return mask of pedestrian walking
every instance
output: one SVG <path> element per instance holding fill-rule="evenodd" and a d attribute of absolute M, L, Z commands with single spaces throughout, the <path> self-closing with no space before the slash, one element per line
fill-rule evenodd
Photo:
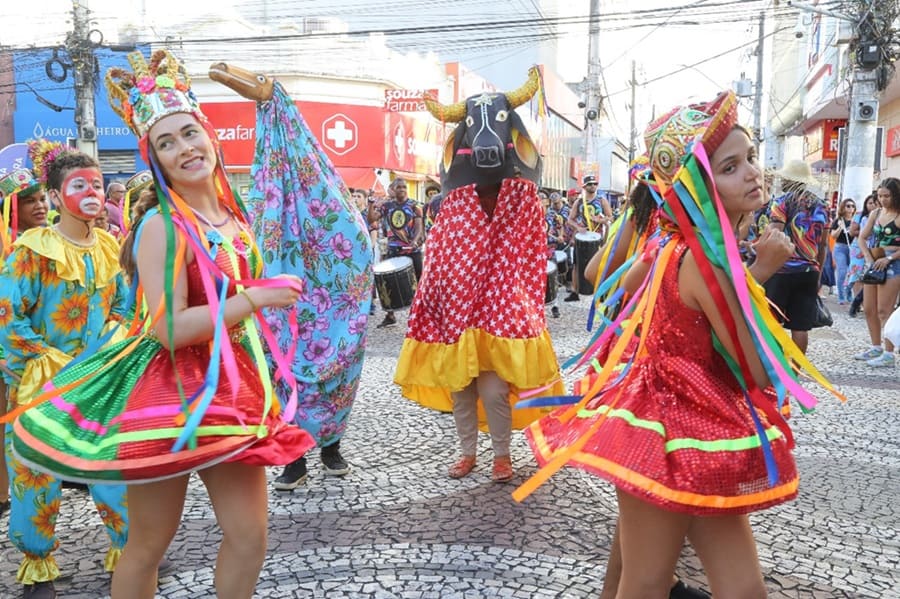
<path fill-rule="evenodd" d="M 855 202 L 851 199 L 845 199 L 841 204 L 836 217 L 833 221 L 830 234 L 834 242 L 834 247 L 832 251 L 833 260 L 835 265 L 835 281 L 838 291 L 838 299 L 839 305 L 844 305 L 852 301 L 852 290 L 847 281 L 847 273 L 850 262 L 850 249 L 855 241 L 855 237 L 851 232 L 852 221 L 856 211 Z"/>
<path fill-rule="evenodd" d="M 0 228 L 0 259 L 4 259 L 12 249 L 12 243 L 18 235 L 31 228 L 47 226 L 48 204 L 45 191 L 30 169 L 20 168 L 8 173 L 0 178 L 0 214 L 4 215 Z M 0 518 L 10 509 L 9 490 L 9 480 L 4 451 L 0 451 Z M 8 391 L 4 376 L 0 372 L 0 416 L 4 415 L 7 409 Z M 0 368 L 4 372 L 8 370 L 2 343 L 0 343 Z M 5 448 L 5 426 L 0 426 L 0 447 Z"/>
<path fill-rule="evenodd" d="M 770 224 L 788 234 L 795 248 L 794 255 L 765 283 L 766 295 L 779 309 L 779 318 L 784 326 L 791 331 L 792 340 L 803 352 L 807 351 L 810 330 L 814 327 L 818 308 L 817 301 L 822 273 L 827 257 L 827 241 L 828 213 L 822 200 L 814 194 L 811 188 L 816 184 L 808 164 L 801 160 L 792 160 L 777 174 L 781 179 L 781 195 L 772 201 L 769 210 Z"/>
<path fill-rule="evenodd" d="M 865 295 L 875 295 L 874 307 L 878 318 L 878 335 L 881 339 L 881 344 L 877 346 L 874 337 L 872 349 L 859 355 L 867 358 L 866 364 L 873 367 L 891 367 L 895 364 L 894 345 L 890 340 L 883 337 L 883 328 L 896 306 L 900 290 L 900 208 L 900 178 L 885 178 L 877 189 L 876 194 L 880 206 L 871 215 L 859 235 L 859 246 L 866 257 L 868 273 L 863 278 L 863 283 L 874 283 L 866 285 Z M 869 234 L 875 238 L 873 247 L 864 244 Z"/>
<path fill-rule="evenodd" d="M 416 279 L 421 279 L 423 268 L 423 257 L 422 248 L 425 238 L 425 232 L 423 210 L 408 197 L 407 182 L 400 177 L 390 183 L 391 198 L 379 205 L 369 204 L 370 221 L 375 220 L 380 221 L 380 228 L 385 240 L 386 255 L 382 258 L 406 257 L 411 258 Z M 377 328 L 391 327 L 398 324 L 393 310 L 386 310 L 384 318 Z"/>

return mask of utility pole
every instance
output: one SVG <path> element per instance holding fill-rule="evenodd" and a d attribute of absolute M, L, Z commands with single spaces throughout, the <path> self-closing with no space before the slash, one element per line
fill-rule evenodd
<path fill-rule="evenodd" d="M 843 169 L 841 187 L 842 197 L 838 198 L 839 202 L 846 198 L 852 198 L 859 204 L 872 192 L 875 157 L 878 111 L 876 80 L 876 72 L 863 70 L 856 66 L 854 71 L 850 96 L 850 117 L 848 125 L 846 148 L 846 161 Z"/>
<path fill-rule="evenodd" d="M 763 89 L 763 49 L 765 38 L 765 12 L 761 12 L 759 20 L 758 39 L 756 50 L 757 66 L 755 92 L 753 105 L 754 129 L 753 133 L 754 137 L 754 144 L 759 156 L 759 146 L 763 138 L 761 126 L 762 99 Z"/>
<path fill-rule="evenodd" d="M 586 163 L 593 163 L 597 161 L 595 142 L 598 135 L 598 121 L 600 114 L 600 81 L 601 77 L 600 68 L 600 0 L 591 0 L 589 22 L 589 50 L 587 84 L 585 105 L 585 124 L 583 135 L 582 155 Z"/>
<path fill-rule="evenodd" d="M 636 138 L 637 134 L 636 127 L 636 89 L 637 85 L 636 76 L 636 63 L 632 59 L 631 70 L 631 79 L 630 84 L 631 90 L 630 123 L 629 162 L 628 160 L 629 167 L 633 163 L 636 153 Z M 629 179 L 629 189 L 630 187 L 630 177 Z"/>
<path fill-rule="evenodd" d="M 98 155 L 95 105 L 96 77 L 97 64 L 94 54 L 94 45 L 90 39 L 89 12 L 85 4 L 76 0 L 73 4 L 73 30 L 69 35 L 67 41 L 67 49 L 72 61 L 76 102 L 75 119 L 78 134 L 77 141 L 77 149 L 97 159 Z"/>
<path fill-rule="evenodd" d="M 874 175 L 877 129 L 879 110 L 878 97 L 887 85 L 893 70 L 890 66 L 899 58 L 897 50 L 900 46 L 893 24 L 900 14 L 896 0 L 873 0 L 857 4 L 857 13 L 854 17 L 856 41 L 853 47 L 854 51 L 853 73 L 850 93 L 849 120 L 847 134 L 846 159 L 841 179 L 842 199 L 848 197 L 860 202 L 872 192 Z"/>

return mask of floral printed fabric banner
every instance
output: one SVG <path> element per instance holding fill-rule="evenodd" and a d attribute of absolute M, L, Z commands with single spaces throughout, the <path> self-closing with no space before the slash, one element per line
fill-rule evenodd
<path fill-rule="evenodd" d="M 299 385 L 299 404 L 296 422 L 315 437 L 320 446 L 329 445 L 339 439 L 345 428 L 362 369 L 367 322 L 372 290 L 372 244 L 360 213 L 350 203 L 348 190 L 294 104 L 276 81 L 273 99 L 257 106 L 256 150 L 251 175 L 253 183 L 246 200 L 257 242 L 261 250 L 268 277 L 284 274 L 298 275 L 307 282 L 306 294 L 297 302 L 297 338 L 293 336 L 288 309 L 266 309 L 265 316 L 286 355 L 293 355 L 293 370 Z M 284 402 L 286 389 L 279 385 L 279 396 Z"/>

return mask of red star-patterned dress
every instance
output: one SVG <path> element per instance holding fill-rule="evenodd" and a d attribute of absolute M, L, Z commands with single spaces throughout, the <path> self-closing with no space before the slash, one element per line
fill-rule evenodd
<path fill-rule="evenodd" d="M 542 393 L 557 395 L 564 393 L 557 360 L 546 326 L 544 307 L 547 261 L 543 211 L 536 194 L 536 184 L 526 179 L 504 179 L 491 217 L 485 212 L 474 184 L 453 190 L 444 198 L 437 222 L 430 232 L 425 268 L 410 312 L 409 327 L 399 358 L 395 379 L 405 396 L 425 406 L 448 412 L 453 410 L 450 392 L 464 389 L 481 371 L 494 371 L 511 386 L 511 403 L 518 401 L 518 390 L 547 388 Z M 513 410 L 513 427 L 522 428 L 546 412 L 538 409 Z"/>

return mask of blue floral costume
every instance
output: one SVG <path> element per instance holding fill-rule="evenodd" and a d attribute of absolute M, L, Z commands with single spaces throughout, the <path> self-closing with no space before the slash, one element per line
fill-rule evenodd
<path fill-rule="evenodd" d="M 118 265 L 118 243 L 111 235 L 95 229 L 96 240 L 89 248 L 73 244 L 49 227 L 28 230 L 16 241 L 0 275 L 0 344 L 5 349 L 8 369 L 22 380 L 6 377 L 12 405 L 28 403 L 57 372 L 101 337 L 112 321 L 122 321 L 126 299 L 126 286 Z M 60 573 L 52 553 L 60 545 L 55 530 L 61 495 L 61 485 L 58 479 L 25 466 L 10 451 L 13 440 L 12 426 L 7 426 L 5 449 L 11 489 L 9 536 L 14 546 L 25 555 L 17 574 L 17 582 L 28 585 L 56 579 Z M 107 571 L 113 570 L 126 540 L 128 524 L 125 489 L 123 485 L 91 485 L 89 489 L 111 540 L 111 545 L 104 564 Z"/>

